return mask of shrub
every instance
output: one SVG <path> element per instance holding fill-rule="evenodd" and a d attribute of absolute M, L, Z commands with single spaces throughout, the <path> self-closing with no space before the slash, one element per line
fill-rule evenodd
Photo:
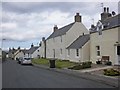
<path fill-rule="evenodd" d="M 80 69 L 91 68 L 91 66 L 92 62 L 84 62 L 81 64 L 79 64 L 72 67 L 67 68 L 69 69 L 80 70 Z"/>
<path fill-rule="evenodd" d="M 112 63 L 113 62 L 109 61 L 104 64 L 106 65 L 112 65 Z"/>
<path fill-rule="evenodd" d="M 109 70 L 105 69 L 104 69 L 104 75 L 111 76 L 119 76 L 120 74 L 120 72 L 116 70 L 112 69 Z"/>

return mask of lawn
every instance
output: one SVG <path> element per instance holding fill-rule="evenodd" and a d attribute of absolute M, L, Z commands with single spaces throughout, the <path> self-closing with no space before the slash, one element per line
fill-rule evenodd
<path fill-rule="evenodd" d="M 40 64 L 45 65 L 49 65 L 49 60 L 45 59 L 33 59 L 32 62 L 34 64 Z"/>
<path fill-rule="evenodd" d="M 55 64 L 56 66 L 56 68 L 66 68 L 76 65 L 78 63 L 67 61 L 69 60 L 56 60 Z M 34 64 L 40 64 L 49 66 L 49 60 L 47 59 L 33 59 L 32 62 Z"/>

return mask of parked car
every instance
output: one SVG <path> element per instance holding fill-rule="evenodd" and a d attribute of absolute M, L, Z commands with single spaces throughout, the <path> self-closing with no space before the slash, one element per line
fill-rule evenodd
<path fill-rule="evenodd" d="M 27 64 L 32 65 L 32 61 L 31 58 L 26 58 L 26 57 L 21 60 L 21 65 Z"/>

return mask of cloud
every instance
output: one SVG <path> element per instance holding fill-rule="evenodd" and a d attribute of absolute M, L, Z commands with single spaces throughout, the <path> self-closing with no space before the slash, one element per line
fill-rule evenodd
<path fill-rule="evenodd" d="M 0 28 L 5 29 L 16 29 L 17 28 L 17 24 L 15 23 L 2 23 L 0 27 Z"/>
<path fill-rule="evenodd" d="M 94 19 L 95 24 L 100 18 L 100 13 L 102 12 L 101 3 L 102 2 L 3 2 L 2 5 L 2 15 L 0 15 L 1 18 L 2 16 L 2 23 L 0 27 L 2 27 L 2 38 L 4 38 L 10 41 L 26 41 L 30 41 L 32 40 L 37 41 L 39 42 L 43 36 L 47 38 L 53 31 L 53 26 L 56 25 L 60 28 L 72 22 L 74 22 L 74 16 L 76 12 L 79 12 L 82 17 L 82 21 L 85 26 L 89 29 L 91 24 L 93 24 L 92 18 L 93 19 Z M 116 6 L 117 6 L 117 4 L 116 2 L 112 3 L 107 2 L 103 4 L 105 5 L 103 6 L 110 6 L 110 13 L 113 9 L 116 13 L 118 11 Z"/>

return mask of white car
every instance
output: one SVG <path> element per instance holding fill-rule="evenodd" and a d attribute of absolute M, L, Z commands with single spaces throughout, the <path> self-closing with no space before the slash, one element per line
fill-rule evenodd
<path fill-rule="evenodd" d="M 32 64 L 31 58 L 23 58 L 21 62 L 22 65 L 27 64 L 33 65 Z"/>

